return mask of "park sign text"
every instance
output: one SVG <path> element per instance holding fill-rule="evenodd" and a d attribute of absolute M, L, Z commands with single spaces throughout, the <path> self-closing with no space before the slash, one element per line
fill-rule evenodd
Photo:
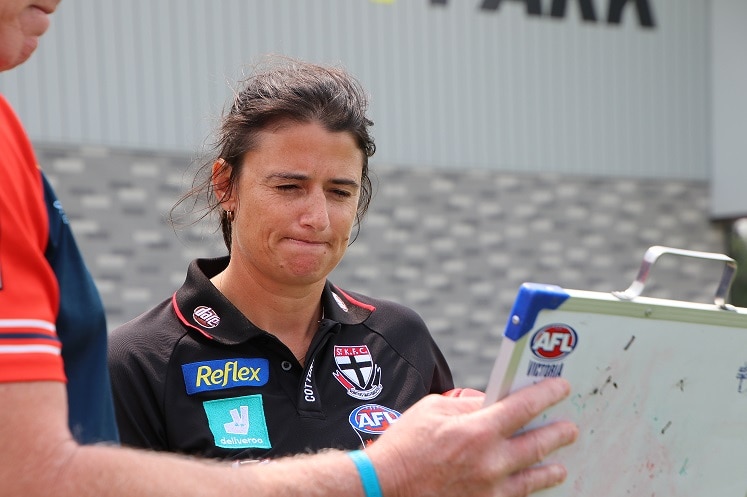
<path fill-rule="evenodd" d="M 624 8 L 629 4 L 635 7 L 640 25 L 646 28 L 655 28 L 655 23 L 649 0 L 609 0 L 606 15 L 599 20 L 593 0 L 569 0 L 578 2 L 583 20 L 589 22 L 605 22 L 609 24 L 620 24 Z M 533 16 L 560 18 L 565 17 L 568 0 L 552 0 L 549 11 L 543 13 L 542 0 L 483 0 L 479 8 L 484 11 L 497 11 L 499 7 L 504 1 L 521 2 L 525 3 L 527 14 Z M 447 5 L 449 0 L 430 0 L 431 5 Z"/>

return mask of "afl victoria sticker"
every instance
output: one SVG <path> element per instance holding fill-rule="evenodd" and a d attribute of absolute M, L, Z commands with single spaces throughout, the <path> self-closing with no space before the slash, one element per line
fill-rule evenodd
<path fill-rule="evenodd" d="M 540 328 L 533 336 L 531 342 L 531 349 L 533 354 L 540 360 L 556 361 L 564 358 L 572 352 L 576 346 L 577 342 L 577 334 L 571 327 L 563 324 L 551 324 Z"/>
<path fill-rule="evenodd" d="M 532 354 L 536 360 L 529 360 L 526 376 L 539 377 L 561 377 L 564 365 L 563 360 L 574 351 L 578 342 L 578 337 L 576 331 L 568 325 L 558 323 L 554 323 L 542 327 L 534 333 L 529 344 Z"/>

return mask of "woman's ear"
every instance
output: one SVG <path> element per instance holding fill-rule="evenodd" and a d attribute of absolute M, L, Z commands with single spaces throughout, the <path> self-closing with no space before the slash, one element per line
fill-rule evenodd
<path fill-rule="evenodd" d="M 212 167 L 212 173 L 211 178 L 213 191 L 219 204 L 223 204 L 223 208 L 230 211 L 234 210 L 232 199 L 232 191 L 230 179 L 231 178 L 232 168 L 224 159 L 220 158 L 215 161 Z"/>

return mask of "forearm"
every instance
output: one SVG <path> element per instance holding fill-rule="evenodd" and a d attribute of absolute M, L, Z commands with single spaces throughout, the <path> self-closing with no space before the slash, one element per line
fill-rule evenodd
<path fill-rule="evenodd" d="M 235 469 L 228 463 L 201 461 L 171 454 L 101 446 L 78 446 L 66 428 L 64 390 L 60 383 L 0 384 L 0 437 L 4 457 L 0 469 L 0 496 L 42 497 L 52 494 L 61 497 L 182 497 L 229 494 L 233 496 L 270 497 L 365 497 L 358 470 L 348 454 L 338 451 L 282 459 L 266 464 L 248 464 Z M 564 380 L 554 379 L 524 389 L 484 409 L 481 397 L 450 398 L 439 395 L 428 396 L 413 406 L 375 443 L 366 449 L 385 497 L 449 497 L 455 495 L 475 497 L 524 495 L 561 483 L 566 475 L 565 469 L 556 464 L 538 465 L 550 452 L 574 441 L 579 431 L 572 423 L 560 422 L 517 435 L 517 431 L 547 407 L 568 395 L 569 385 Z"/>
<path fill-rule="evenodd" d="M 319 455 L 294 457 L 267 464 L 248 464 L 234 469 L 230 463 L 196 459 L 173 454 L 101 445 L 78 445 L 69 433 L 65 416 L 67 410 L 64 385 L 54 382 L 31 382 L 26 383 L 0 384 L 0 440 L 2 444 L 2 463 L 0 467 L 0 497 L 10 496 L 39 497 L 53 495 L 60 497 L 151 497 L 183 497 L 209 495 L 253 496 L 363 497 L 362 487 L 354 464 L 344 452 L 332 451 Z"/>
<path fill-rule="evenodd" d="M 249 464 L 236 468 L 225 462 L 205 461 L 168 454 L 101 446 L 76 446 L 60 450 L 60 457 L 50 465 L 39 464 L 39 471 L 25 471 L 23 477 L 11 483 L 0 494 L 21 495 L 31 497 L 53 495 L 61 497 L 135 496 L 140 497 L 180 497 L 210 495 L 245 495 L 255 497 L 297 496 L 320 497 L 363 497 L 362 487 L 353 463 L 344 453 L 335 451 L 313 456 L 313 461 L 307 456 L 288 458 L 267 464 Z M 18 491 L 13 487 L 18 484 Z"/>

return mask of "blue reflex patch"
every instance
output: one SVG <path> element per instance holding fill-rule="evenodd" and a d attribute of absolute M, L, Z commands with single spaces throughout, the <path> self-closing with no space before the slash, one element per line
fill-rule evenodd
<path fill-rule="evenodd" d="M 187 393 L 191 395 L 203 391 L 217 390 L 243 386 L 252 386 L 256 387 L 265 385 L 269 378 L 269 361 L 264 358 L 235 358 L 191 363 L 182 365 L 183 374 Z"/>

